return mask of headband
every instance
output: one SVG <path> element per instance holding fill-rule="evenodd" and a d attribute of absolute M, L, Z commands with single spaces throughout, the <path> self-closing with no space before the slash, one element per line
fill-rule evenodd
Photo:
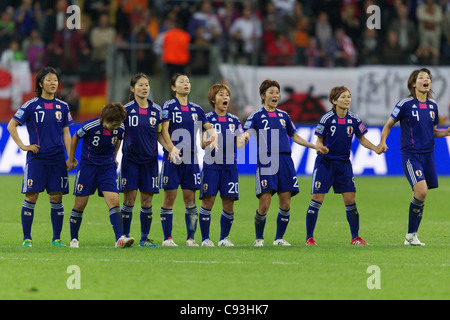
<path fill-rule="evenodd" d="M 55 74 L 57 76 L 56 74 L 50 71 L 46 73 L 39 79 L 39 83 L 42 83 L 43 79 L 49 74 Z"/>
<path fill-rule="evenodd" d="M 344 92 L 349 90 L 345 89 L 340 91 L 335 95 L 335 96 L 333 100 L 335 100 Z"/>

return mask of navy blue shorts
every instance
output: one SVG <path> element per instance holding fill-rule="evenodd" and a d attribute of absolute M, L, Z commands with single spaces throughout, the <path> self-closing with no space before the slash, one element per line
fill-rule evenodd
<path fill-rule="evenodd" d="M 226 169 L 216 169 L 208 168 L 208 166 L 204 166 L 201 176 L 202 180 L 202 187 L 200 193 L 200 200 L 206 195 L 211 195 L 216 196 L 219 190 L 221 197 L 234 197 L 237 201 L 239 197 L 238 168 Z"/>
<path fill-rule="evenodd" d="M 272 194 L 290 191 L 292 196 L 294 196 L 299 192 L 297 176 L 293 161 L 290 154 L 280 154 L 276 155 L 272 155 L 272 161 L 268 164 L 265 165 L 258 162 L 256 173 L 256 196 L 259 198 L 261 194 L 268 191 L 272 193 Z"/>
<path fill-rule="evenodd" d="M 31 163 L 27 163 L 24 170 L 22 189 L 22 193 L 37 192 L 42 192 L 47 189 L 47 193 L 54 192 L 61 192 L 65 194 L 69 193 L 68 181 L 68 173 L 65 161 L 57 164 L 41 164 L 32 160 Z"/>
<path fill-rule="evenodd" d="M 403 154 L 402 152 L 401 156 L 402 166 L 406 176 L 412 188 L 413 188 L 415 184 L 423 180 L 425 180 L 429 189 L 438 188 L 438 177 L 437 172 L 434 152 L 427 152 L 429 153 Z"/>
<path fill-rule="evenodd" d="M 318 157 L 317 156 L 315 163 L 312 180 L 311 194 L 327 194 L 332 185 L 335 193 L 356 192 L 352 165 L 350 160 L 343 161 L 333 160 L 328 160 Z"/>
<path fill-rule="evenodd" d="M 119 179 L 120 183 L 120 191 L 122 192 L 125 190 L 138 190 L 138 189 L 142 192 L 146 192 L 159 193 L 159 174 L 158 163 L 157 159 L 148 163 L 142 164 L 137 164 L 122 157 L 121 168 Z"/>
<path fill-rule="evenodd" d="M 115 164 L 103 166 L 90 165 L 81 163 L 79 167 L 75 182 L 73 195 L 78 196 L 88 196 L 94 194 L 97 189 L 100 197 L 105 191 L 119 193 L 119 188 L 118 177 Z"/>
<path fill-rule="evenodd" d="M 194 163 L 190 164 L 181 163 L 177 165 L 172 162 L 168 160 L 164 160 L 162 165 L 161 176 L 161 180 L 160 184 L 162 189 L 167 190 L 176 190 L 180 185 L 183 190 L 199 190 L 201 186 L 201 177 L 199 165 Z"/>

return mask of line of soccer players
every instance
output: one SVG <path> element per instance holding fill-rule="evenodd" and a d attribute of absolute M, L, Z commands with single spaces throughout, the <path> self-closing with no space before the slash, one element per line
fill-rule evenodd
<path fill-rule="evenodd" d="M 157 246 L 148 238 L 153 217 L 152 198 L 161 188 L 165 192 L 160 214 L 164 237 L 162 246 L 177 246 L 172 238 L 173 206 L 180 186 L 185 206 L 186 246 L 198 246 L 193 236 L 199 223 L 202 237 L 201 246 L 215 246 L 209 235 L 212 208 L 219 190 L 222 202 L 219 246 L 233 246 L 229 236 L 234 217 L 234 203 L 239 197 L 239 190 L 236 148 L 244 148 L 253 134 L 256 140 L 258 157 L 255 183 L 256 195 L 259 201 L 255 214 L 255 246 L 263 246 L 266 218 L 273 194 L 278 193 L 279 209 L 273 245 L 291 246 L 283 237 L 290 219 L 290 198 L 298 193 L 298 182 L 292 158 L 290 141 L 317 151 L 311 189 L 312 198 L 306 214 L 306 245 L 317 245 L 313 234 L 323 199 L 332 186 L 335 193 L 342 193 L 351 234 L 351 245 L 368 245 L 359 235 L 359 214 L 355 200 L 356 191 L 350 155 L 353 136 L 357 137 L 361 145 L 379 154 L 387 151 L 386 139 L 392 126 L 399 120 L 401 128 L 401 158 L 405 174 L 413 190 L 413 197 L 409 207 L 408 231 L 405 238 L 405 245 L 424 245 L 417 237 L 427 190 L 438 187 L 438 183 L 434 153 L 434 138 L 450 136 L 450 128 L 443 130 L 436 129 L 439 123 L 438 108 L 431 95 L 431 72 L 424 68 L 412 72 L 407 83 L 411 95 L 396 105 L 383 130 L 381 141 L 377 146 L 363 136 L 368 132 L 360 117 L 350 110 L 352 92 L 345 86 L 334 87 L 328 96 L 333 108 L 321 117 L 315 131 L 317 142 L 312 144 L 297 134 L 295 126 L 286 112 L 276 108 L 280 100 L 280 84 L 276 81 L 267 79 L 262 82 L 259 88 L 262 106 L 250 115 L 243 126 L 235 115 L 228 112 L 231 96 L 230 88 L 223 84 L 215 84 L 209 89 L 208 99 L 213 111 L 206 114 L 200 106 L 188 100 L 191 87 L 188 75 L 174 74 L 170 86 L 174 97 L 161 107 L 147 98 L 150 92 L 150 79 L 140 72 L 131 79 L 129 102 L 124 106 L 119 103 L 110 103 L 103 108 L 100 117 L 84 122 L 71 139 L 68 127 L 73 123 L 67 103 L 55 97 L 59 84 L 58 74 L 53 68 L 47 67 L 36 74 L 36 97 L 26 102 L 16 113 L 7 126 L 12 138 L 22 150 L 28 152 L 22 188 L 25 198 L 21 212 L 24 247 L 32 247 L 31 230 L 35 206 L 40 192 L 47 190 L 51 206 L 51 220 L 53 228 L 52 246 L 65 247 L 60 238 L 64 214 L 61 195 L 69 193 L 68 171 L 78 167 L 74 188 L 75 201 L 70 216 L 71 247 L 79 247 L 79 232 L 83 216 L 89 197 L 97 191 L 105 199 L 115 237 L 115 248 L 131 247 L 135 240 L 129 235 L 136 197 L 139 189 L 141 202 L 140 214 L 141 236 L 139 245 L 143 247 Z M 198 165 L 196 139 L 199 132 L 205 153 L 202 173 Z M 25 146 L 17 131 L 17 126 L 27 124 L 30 144 Z M 121 142 L 123 156 L 118 180 L 116 158 Z M 164 152 L 162 168 L 158 170 L 158 143 L 162 145 Z M 82 142 L 80 164 L 74 157 L 80 138 Z M 199 214 L 195 201 L 195 190 L 200 190 L 201 207 Z M 124 192 L 124 201 L 120 209 L 119 192 Z M 66 162 L 64 149 L 69 157 Z"/>

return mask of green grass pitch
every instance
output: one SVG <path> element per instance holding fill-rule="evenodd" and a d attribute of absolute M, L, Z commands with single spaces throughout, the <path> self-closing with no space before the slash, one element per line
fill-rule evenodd
<path fill-rule="evenodd" d="M 265 247 L 254 248 L 254 215 L 257 205 L 254 189 L 254 176 L 240 176 L 240 199 L 235 205 L 235 219 L 230 236 L 236 247 L 190 248 L 185 247 L 186 234 L 183 204 L 180 191 L 175 205 L 173 237 L 179 248 L 140 248 L 114 249 L 114 237 L 104 200 L 96 195 L 91 196 L 85 211 L 80 233 L 80 249 L 51 247 L 50 207 L 47 195 L 42 193 L 36 207 L 32 232 L 33 248 L 21 248 L 22 236 L 20 212 L 24 197 L 20 192 L 22 176 L 0 176 L 0 299 L 172 299 L 214 300 L 329 299 L 450 299 L 450 220 L 448 202 L 450 191 L 450 177 L 440 177 L 440 188 L 429 191 L 419 235 L 425 247 L 411 247 L 402 245 L 406 231 L 411 190 L 405 178 L 356 177 L 358 209 L 360 213 L 360 235 L 370 246 L 351 246 L 349 229 L 341 195 L 328 194 L 320 211 L 315 233 L 317 247 L 305 247 L 305 216 L 310 200 L 311 176 L 299 177 L 300 193 L 291 200 L 291 219 L 285 237 L 293 247 L 274 247 L 272 243 L 275 232 L 278 197 L 274 196 L 267 220 L 265 232 Z M 153 207 L 154 213 L 150 236 L 160 246 L 163 237 L 159 214 L 163 194 L 154 196 Z M 75 197 L 70 194 L 63 198 L 65 216 L 62 241 L 69 245 L 69 218 Z M 221 204 L 218 198 L 212 212 L 211 237 L 217 246 L 220 229 L 219 224 Z M 69 289 L 67 283 L 72 274 L 68 266 L 78 266 L 80 289 Z M 140 236 L 139 205 L 135 205 L 131 234 L 138 240 Z M 378 266 L 380 273 L 374 274 L 368 266 Z M 199 227 L 196 234 L 197 243 L 202 241 Z M 380 288 L 369 289 L 368 283 L 379 284 Z M 75 181 L 71 176 L 70 185 Z"/>

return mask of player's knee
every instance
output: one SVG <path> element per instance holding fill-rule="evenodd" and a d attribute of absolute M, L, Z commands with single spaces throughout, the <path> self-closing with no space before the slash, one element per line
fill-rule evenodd
<path fill-rule="evenodd" d="M 56 194 L 49 194 L 49 198 L 50 202 L 57 203 L 61 203 L 62 201 L 62 194 L 60 193 Z"/>
<path fill-rule="evenodd" d="M 36 203 L 39 196 L 39 193 L 38 192 L 34 192 L 32 193 L 27 193 L 25 197 L 25 199 L 27 202 Z"/>

